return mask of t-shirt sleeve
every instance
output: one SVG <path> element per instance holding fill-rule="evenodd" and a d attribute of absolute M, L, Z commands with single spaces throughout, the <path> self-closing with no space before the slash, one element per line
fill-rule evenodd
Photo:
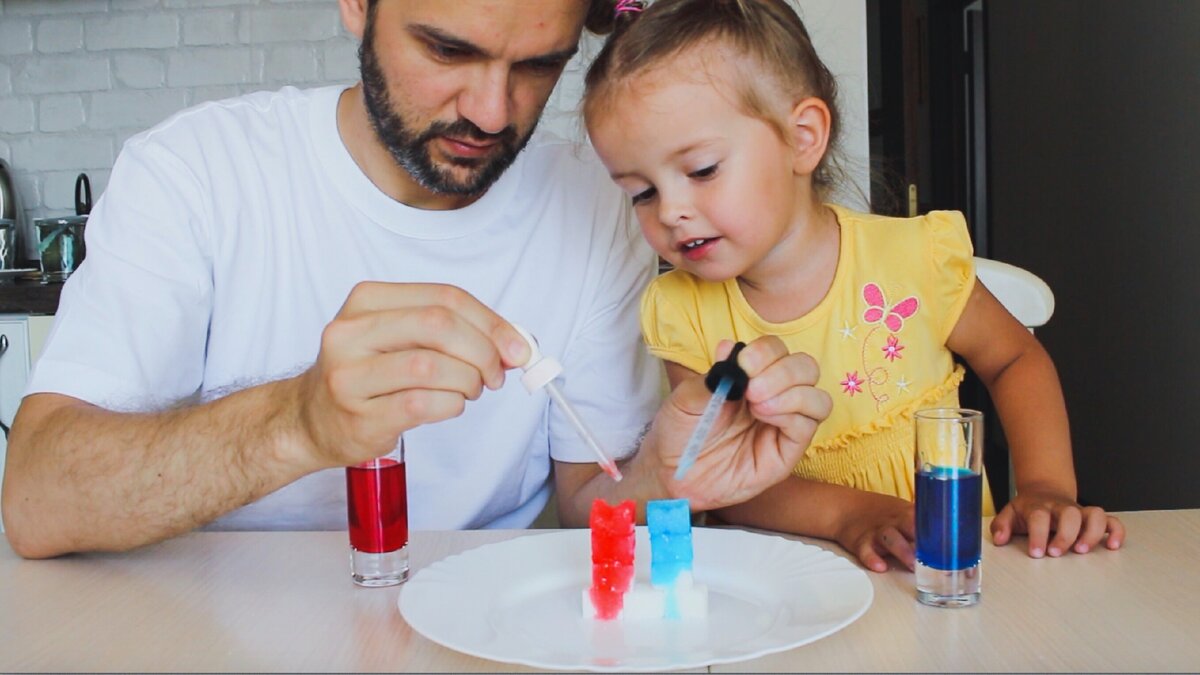
<path fill-rule="evenodd" d="M 178 157 L 156 143 L 137 138 L 127 144 L 114 166 L 107 188 L 90 216 L 85 229 L 86 255 L 79 269 L 67 280 L 46 346 L 33 371 L 25 393 L 51 392 L 71 396 L 109 409 L 142 410 L 159 408 L 195 393 L 203 378 L 206 339 L 211 312 L 212 274 L 207 242 L 204 193 L 198 180 Z"/>
<path fill-rule="evenodd" d="M 930 252 L 931 269 L 934 279 L 933 290 L 940 309 L 939 337 L 944 344 L 955 327 L 973 290 L 975 282 L 975 269 L 973 257 L 973 249 L 965 219 L 961 213 L 956 211 L 932 211 L 925 218 Z"/>
<path fill-rule="evenodd" d="M 654 273 L 655 257 L 635 226 L 626 198 L 611 183 L 605 174 L 595 173 L 593 179 L 603 186 L 594 218 L 589 269 L 584 273 L 593 280 L 588 301 L 574 320 L 579 324 L 568 349 L 562 356 L 563 374 L 560 380 L 564 395 L 600 444 L 613 458 L 625 458 L 637 450 L 636 441 L 661 405 L 664 378 L 660 364 L 650 357 L 639 337 L 637 323 L 638 298 Z M 564 411 L 552 404 L 549 411 L 550 456 L 555 460 L 569 462 L 596 462 L 596 456 L 583 442 Z"/>
<path fill-rule="evenodd" d="M 698 373 L 706 373 L 711 365 L 699 325 L 698 311 L 689 312 L 686 308 L 697 308 L 695 285 L 683 283 L 676 273 L 658 277 L 647 289 L 641 301 L 641 327 L 643 338 L 651 354 L 670 362 L 677 363 Z"/>

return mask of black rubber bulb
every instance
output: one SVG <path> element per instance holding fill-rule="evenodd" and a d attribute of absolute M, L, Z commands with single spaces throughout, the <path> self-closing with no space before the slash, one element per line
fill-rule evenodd
<path fill-rule="evenodd" d="M 737 363 L 737 356 L 747 344 L 738 341 L 727 358 L 714 364 L 705 377 L 705 384 L 710 391 L 715 391 L 721 380 L 726 377 L 730 377 L 732 381 L 731 387 L 727 397 L 728 401 L 736 401 L 742 398 L 748 385 L 749 378 L 747 374 Z"/>

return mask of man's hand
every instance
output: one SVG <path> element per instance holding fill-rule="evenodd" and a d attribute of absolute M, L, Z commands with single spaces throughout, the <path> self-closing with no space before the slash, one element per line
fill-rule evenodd
<path fill-rule="evenodd" d="M 324 330 L 317 362 L 299 378 L 302 427 L 318 460 L 329 466 L 351 465 L 391 452 L 402 432 L 417 426 L 455 417 L 462 413 L 468 400 L 477 400 L 485 386 L 493 390 L 503 386 L 506 369 L 525 363 L 529 355 L 527 343 L 505 320 L 462 289 L 448 285 L 366 282 L 356 285 L 336 317 Z"/>
<path fill-rule="evenodd" d="M 831 397 L 814 386 L 820 373 L 816 362 L 806 354 L 789 354 L 786 345 L 776 336 L 766 336 L 749 343 L 738 356 L 738 363 L 750 378 L 744 400 L 726 403 L 696 461 L 682 481 L 675 481 L 673 476 L 683 450 L 711 394 L 703 384 L 703 376 L 693 374 L 676 383 L 670 397 L 658 413 L 642 451 L 638 459 L 653 462 L 653 470 L 665 493 L 690 499 L 693 510 L 706 510 L 745 501 L 789 475 L 808 447 L 818 424 L 831 412 Z M 733 344 L 724 340 L 718 348 L 719 360 L 730 354 Z M 652 446 L 656 452 L 644 452 Z"/>

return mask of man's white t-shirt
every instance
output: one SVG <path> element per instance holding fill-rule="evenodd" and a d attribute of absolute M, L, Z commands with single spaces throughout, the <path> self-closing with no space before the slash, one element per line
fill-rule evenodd
<path fill-rule="evenodd" d="M 538 338 L 543 353 L 562 361 L 562 390 L 600 441 L 614 456 L 627 455 L 657 407 L 661 393 L 659 367 L 640 342 L 637 311 L 640 292 L 653 274 L 654 257 L 636 229 L 626 200 L 586 147 L 538 134 L 485 195 L 462 210 L 434 211 L 406 207 L 378 190 L 352 159 L 338 135 L 335 114 L 341 86 L 304 91 L 288 88 L 197 106 L 127 141 L 86 229 L 88 257 L 64 287 L 53 330 L 26 392 L 55 392 L 121 411 L 158 409 L 197 394 L 206 399 L 301 372 L 315 361 L 323 329 L 360 280 L 456 284 Z M 417 530 L 528 526 L 548 501 L 551 461 L 592 462 L 595 458 L 545 392 L 527 393 L 511 370 L 501 391 L 487 391 L 459 417 L 405 433 L 410 526 Z M 338 529 L 346 527 L 344 471 L 337 469 L 312 474 L 215 522 L 213 527 L 235 529 Z"/>

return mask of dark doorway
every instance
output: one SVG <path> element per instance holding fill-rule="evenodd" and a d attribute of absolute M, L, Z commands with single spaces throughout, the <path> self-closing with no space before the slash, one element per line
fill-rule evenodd
<path fill-rule="evenodd" d="M 867 0 L 870 138 L 872 173 L 872 210 L 878 213 L 905 216 L 936 210 L 957 210 L 966 214 L 976 255 L 989 257 L 987 192 L 986 80 L 984 4 L 981 0 Z M 1008 450 L 994 409 L 981 382 L 970 372 L 960 391 L 961 405 L 983 410 L 987 420 L 985 463 L 998 508 L 1007 503 L 1009 478 Z"/>
<path fill-rule="evenodd" d="M 1200 378 L 1200 358 L 1190 340 L 1200 325 L 1190 308 L 1200 304 L 1200 229 L 1193 226 L 1200 209 L 1200 130 L 1193 115 L 1200 107 L 1199 3 L 1189 0 L 1134 3 L 1106 0 L 867 0 L 872 165 L 881 179 L 873 188 L 873 208 L 892 214 L 959 208 L 968 217 L 977 254 L 1023 267 L 1043 278 L 1055 292 L 1055 316 L 1036 333 L 1056 363 L 1069 411 L 1080 501 L 1115 510 L 1200 507 L 1200 491 L 1194 487 L 1200 456 L 1188 449 L 1200 432 L 1200 416 L 1191 413 L 1190 383 Z M 1007 480 L 1007 450 L 993 409 L 977 380 L 963 386 L 962 403 L 988 412 L 987 468 L 998 499 Z M 915 204 L 908 205 L 908 186 L 915 186 Z"/>

